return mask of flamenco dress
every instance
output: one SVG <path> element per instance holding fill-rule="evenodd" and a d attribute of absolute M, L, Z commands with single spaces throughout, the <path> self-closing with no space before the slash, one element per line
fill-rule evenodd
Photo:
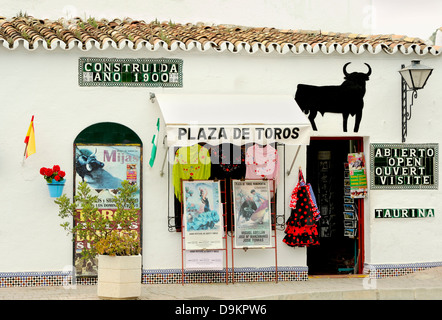
<path fill-rule="evenodd" d="M 310 184 L 306 184 L 301 171 L 299 173 L 299 181 L 292 193 L 290 202 L 291 214 L 286 223 L 285 231 L 286 235 L 283 239 L 283 242 L 292 247 L 299 247 L 319 245 L 317 225 L 317 222 L 320 218 L 320 214 L 316 204 L 315 198 L 312 190 Z"/>

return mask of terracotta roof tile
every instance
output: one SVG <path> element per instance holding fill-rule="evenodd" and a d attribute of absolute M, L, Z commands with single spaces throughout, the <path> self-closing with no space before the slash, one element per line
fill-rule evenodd
<path fill-rule="evenodd" d="M 376 53 L 382 52 L 393 53 L 409 53 L 413 52 L 421 55 L 429 53 L 436 55 L 440 54 L 441 47 L 435 46 L 430 46 L 420 39 L 408 37 L 403 35 L 368 35 L 353 33 L 324 32 L 317 30 L 281 30 L 269 27 L 248 27 L 233 25 L 177 24 L 155 21 L 148 23 L 141 20 L 135 20 L 127 19 L 123 20 L 115 19 L 111 21 L 90 19 L 84 21 L 78 18 L 69 20 L 59 19 L 54 21 L 38 19 L 29 16 L 9 19 L 0 16 L 0 44 L 9 49 L 16 49 L 22 42 L 26 48 L 33 50 L 40 46 L 52 50 L 59 46 L 64 49 L 71 49 L 76 47 L 82 50 L 89 50 L 93 48 L 105 49 L 111 46 L 119 49 L 127 46 L 135 51 L 144 48 L 154 51 L 162 48 L 168 50 L 185 50 L 198 49 L 202 51 L 211 48 L 217 51 L 227 50 L 233 52 L 245 50 L 252 54 L 258 51 L 269 52 L 288 53 L 317 52 L 330 53 L 334 52 L 343 53 L 359 53 L 363 52 Z"/>

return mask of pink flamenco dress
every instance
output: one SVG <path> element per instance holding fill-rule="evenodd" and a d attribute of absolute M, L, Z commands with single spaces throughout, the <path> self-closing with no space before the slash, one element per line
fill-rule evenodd
<path fill-rule="evenodd" d="M 283 242 L 292 247 L 306 247 L 315 245 L 319 245 L 317 223 L 320 218 L 320 213 L 316 204 L 316 201 L 310 184 L 306 184 L 301 170 L 299 170 L 298 183 L 292 192 L 290 204 L 291 214 L 289 218 L 286 222 L 286 226 L 285 230 L 286 236 L 283 238 Z"/>

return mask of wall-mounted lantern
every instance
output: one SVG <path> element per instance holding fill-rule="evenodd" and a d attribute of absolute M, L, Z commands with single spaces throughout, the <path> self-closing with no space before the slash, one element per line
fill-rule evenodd
<path fill-rule="evenodd" d="M 415 97 L 417 99 L 417 90 L 422 89 L 425 85 L 433 70 L 434 69 L 420 64 L 420 60 L 412 60 L 410 66 L 405 67 L 405 65 L 400 66 L 403 68 L 399 71 L 402 78 L 402 140 L 404 143 L 407 135 L 407 121 L 411 119 L 411 109 L 413 105 Z M 408 91 L 412 91 L 411 103 L 408 111 L 407 95 Z"/>

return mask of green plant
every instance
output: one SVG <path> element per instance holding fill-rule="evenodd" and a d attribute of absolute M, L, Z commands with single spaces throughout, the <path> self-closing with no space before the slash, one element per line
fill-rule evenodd
<path fill-rule="evenodd" d="M 75 222 L 64 221 L 60 224 L 63 228 L 73 235 L 73 240 L 81 241 L 86 240 L 91 245 L 82 249 L 82 259 L 93 259 L 99 252 L 96 244 L 100 244 L 100 252 L 114 252 L 115 248 L 113 242 L 118 242 L 117 246 L 123 248 L 129 245 L 134 246 L 135 240 L 139 242 L 139 238 L 128 237 L 128 235 L 134 232 L 138 222 L 138 213 L 139 209 L 135 208 L 136 200 L 133 195 L 138 191 L 137 185 L 132 185 L 127 181 L 123 181 L 122 186 L 114 197 L 114 201 L 116 209 L 113 215 L 103 214 L 97 209 L 95 205 L 99 197 L 91 195 L 91 190 L 86 182 L 80 182 L 77 194 L 74 198 L 73 202 L 64 194 L 54 201 L 59 207 L 59 215 L 63 220 L 68 219 Z M 127 255 L 126 252 L 134 252 L 123 249 L 119 251 L 119 255 Z"/>
<path fill-rule="evenodd" d="M 103 255 L 118 256 L 137 255 L 141 253 L 141 249 L 137 232 L 121 232 L 117 230 L 113 230 L 112 232 L 105 237 L 100 239 L 95 245 L 98 254 Z"/>

